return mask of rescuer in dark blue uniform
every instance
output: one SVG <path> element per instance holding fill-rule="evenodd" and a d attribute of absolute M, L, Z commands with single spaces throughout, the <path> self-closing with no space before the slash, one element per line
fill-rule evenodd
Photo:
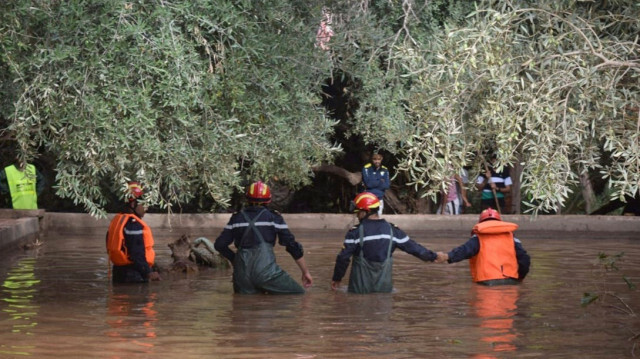
<path fill-rule="evenodd" d="M 437 254 L 412 240 L 398 227 L 381 219 L 377 213 L 379 205 L 379 198 L 370 192 L 364 192 L 357 195 L 354 201 L 357 216 L 360 221 L 359 225 L 352 228 L 346 235 L 342 250 L 337 256 L 331 285 L 333 290 L 337 290 L 352 258 L 353 262 L 349 282 L 348 291 L 355 293 L 388 292 L 393 291 L 392 272 L 392 253 L 397 248 L 425 261 L 433 261 L 437 258 Z"/>
<path fill-rule="evenodd" d="M 234 292 L 246 294 L 262 293 L 283 294 L 297 294 L 306 292 L 303 287 L 307 288 L 312 285 L 312 278 L 306 266 L 302 245 L 296 241 L 284 220 L 278 212 L 270 210 L 266 205 L 271 202 L 271 195 L 269 187 L 261 182 L 256 182 L 247 187 L 246 196 L 249 205 L 238 212 L 233 214 L 214 244 L 215 249 L 231 262 L 234 268 L 233 277 Z M 277 237 L 280 244 L 285 246 L 287 252 L 292 256 L 302 273 L 302 287 L 276 264 L 273 248 Z M 229 247 L 233 243 L 237 249 L 235 253 Z"/>

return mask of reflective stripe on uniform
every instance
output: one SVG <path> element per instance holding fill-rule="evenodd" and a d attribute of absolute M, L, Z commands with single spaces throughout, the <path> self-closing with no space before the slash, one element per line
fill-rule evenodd
<path fill-rule="evenodd" d="M 124 233 L 130 235 L 141 235 L 143 234 L 143 230 L 128 230 L 125 226 L 124 231 Z"/>
<path fill-rule="evenodd" d="M 255 225 L 257 227 L 274 227 L 278 229 L 288 229 L 288 225 L 286 224 L 280 224 L 273 222 L 256 222 Z M 230 229 L 237 228 L 248 227 L 249 223 L 247 222 L 243 222 L 239 223 L 235 223 L 232 225 L 225 225 L 224 229 Z"/>
<path fill-rule="evenodd" d="M 363 237 L 363 241 L 377 240 L 382 239 L 389 239 L 391 236 L 388 234 L 376 234 L 378 235 L 365 236 Z M 392 240 L 397 243 L 403 243 L 408 241 L 410 237 L 406 236 L 402 238 L 399 238 L 393 237 Z M 360 241 L 359 237 L 354 239 L 345 239 L 344 243 L 347 244 L 355 244 L 359 242 Z"/>

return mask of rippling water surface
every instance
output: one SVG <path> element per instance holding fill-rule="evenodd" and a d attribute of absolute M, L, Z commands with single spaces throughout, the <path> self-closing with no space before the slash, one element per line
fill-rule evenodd
<path fill-rule="evenodd" d="M 425 263 L 398 250 L 394 256 L 394 294 L 355 295 L 331 291 L 329 286 L 335 258 L 344 235 L 342 231 L 311 231 L 294 233 L 305 246 L 305 257 L 316 282 L 307 294 L 295 296 L 239 296 L 232 293 L 231 270 L 205 270 L 193 275 L 164 275 L 162 281 L 143 285 L 111 286 L 103 236 L 86 237 L 50 234 L 39 249 L 11 254 L 0 263 L 0 358 L 52 358 L 67 357 L 92 358 L 485 358 L 612 358 L 640 356 L 640 297 L 637 290 L 629 290 L 625 280 L 640 286 L 640 241 L 627 239 L 547 238 L 520 238 L 533 259 L 531 271 L 523 285 L 491 288 L 475 285 L 470 281 L 468 264 L 464 262 L 452 265 Z M 465 241 L 440 238 L 424 233 L 414 233 L 413 238 L 432 250 L 447 250 Z M 170 262 L 168 244 L 176 235 L 155 238 L 158 263 L 165 268 Z M 300 272 L 282 246 L 276 249 L 279 264 L 297 279 Z M 606 272 L 597 263 L 600 252 L 611 255 L 624 252 L 622 259 L 615 262 L 617 269 Z M 579 305 L 584 292 L 599 294 L 605 299 L 586 307 Z"/>

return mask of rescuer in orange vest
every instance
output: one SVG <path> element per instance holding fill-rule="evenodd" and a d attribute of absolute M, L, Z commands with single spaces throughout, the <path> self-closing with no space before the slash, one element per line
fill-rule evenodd
<path fill-rule="evenodd" d="M 146 211 L 146 207 L 137 200 L 144 194 L 138 182 L 131 181 L 128 185 L 127 207 L 125 211 L 116 215 L 111 222 L 107 234 L 107 250 L 110 260 L 113 264 L 112 279 L 113 283 L 144 283 L 150 280 L 159 280 L 161 276 L 153 268 L 155 257 L 153 236 L 149 227 L 142 219 Z"/>
<path fill-rule="evenodd" d="M 481 212 L 478 223 L 473 227 L 472 236 L 466 243 L 446 253 L 438 252 L 438 262 L 444 262 L 453 263 L 469 259 L 471 275 L 474 282 L 487 285 L 516 284 L 523 280 L 529 271 L 530 258 L 519 240 L 512 233 L 518 228 L 517 224 L 502 221 L 499 213 L 491 207 Z"/>

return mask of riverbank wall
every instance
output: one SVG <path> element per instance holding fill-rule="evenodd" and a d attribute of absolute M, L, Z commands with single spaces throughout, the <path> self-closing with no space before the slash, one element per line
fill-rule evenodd
<path fill-rule="evenodd" d="M 519 224 L 518 236 L 530 238 L 537 236 L 548 238 L 580 238 L 584 236 L 591 238 L 619 238 L 640 239 L 640 217 L 626 216 L 551 215 L 533 217 L 529 215 L 503 215 L 503 220 Z M 48 212 L 42 210 L 20 211 L 0 208 L 0 247 L 19 246 L 44 236 L 48 233 L 69 234 L 85 234 L 89 236 L 103 235 L 106 231 L 113 214 L 101 219 L 94 218 L 87 214 Z M 159 214 L 151 213 L 144 216 L 144 220 L 152 229 L 155 236 L 174 236 L 182 234 L 215 238 L 230 218 L 231 213 L 193 214 Z M 382 218 L 397 225 L 409 234 L 416 232 L 425 232 L 439 237 L 464 239 L 468 237 L 470 230 L 477 221 L 478 214 L 453 216 L 433 215 L 386 215 Z M 353 214 L 306 213 L 298 214 L 283 213 L 283 217 L 294 234 L 306 231 L 346 231 L 356 223 Z"/>

